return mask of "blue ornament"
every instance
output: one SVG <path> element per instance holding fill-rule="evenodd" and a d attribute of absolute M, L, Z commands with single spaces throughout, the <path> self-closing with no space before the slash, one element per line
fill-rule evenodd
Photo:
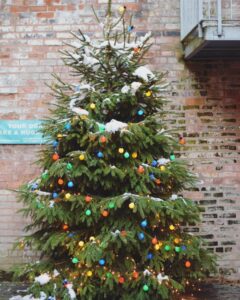
<path fill-rule="evenodd" d="M 152 167 L 156 167 L 158 164 L 159 163 L 155 160 L 153 160 L 151 164 Z"/>
<path fill-rule="evenodd" d="M 64 279 L 63 282 L 64 286 L 66 284 L 68 284 L 68 280 L 66 279 Z"/>
<path fill-rule="evenodd" d="M 58 141 L 54 140 L 56 141 L 53 141 L 53 146 L 55 149 L 58 145 Z"/>
<path fill-rule="evenodd" d="M 97 154 L 98 159 L 99 158 L 103 158 L 104 156 L 104 155 L 100 150 Z"/>
<path fill-rule="evenodd" d="M 31 189 L 33 191 L 37 189 L 38 188 L 38 184 L 37 183 L 33 183 L 35 184 L 32 184 Z"/>
<path fill-rule="evenodd" d="M 141 108 L 140 111 L 139 109 L 137 113 L 140 117 L 141 116 L 145 113 L 144 112 Z"/>
<path fill-rule="evenodd" d="M 104 259 L 100 259 L 99 262 L 100 265 L 103 266 L 105 265 L 105 260 Z"/>
<path fill-rule="evenodd" d="M 182 248 L 181 249 L 184 251 L 188 250 L 186 249 L 188 248 L 184 245 L 180 247 Z"/>
<path fill-rule="evenodd" d="M 147 254 L 147 259 L 149 260 L 153 259 L 154 255 L 150 252 Z"/>
<path fill-rule="evenodd" d="M 69 130 L 71 129 L 71 124 L 69 122 L 65 124 L 64 129 Z"/>
<path fill-rule="evenodd" d="M 50 296 L 49 295 L 48 300 L 54 300 L 57 299 L 53 296 Z"/>
<path fill-rule="evenodd" d="M 149 176 L 151 180 L 155 180 L 155 178 L 154 174 L 151 173 Z"/>
<path fill-rule="evenodd" d="M 146 228 L 148 224 L 147 220 L 143 220 L 141 223 L 141 227 L 145 228 L 145 226 Z"/>
<path fill-rule="evenodd" d="M 140 240 L 144 240 L 145 238 L 145 234 L 143 232 L 139 232 L 141 233 L 138 233 L 138 239 Z"/>
<path fill-rule="evenodd" d="M 58 197 L 58 193 L 54 192 L 53 193 L 52 195 L 53 199 L 59 198 Z"/>
<path fill-rule="evenodd" d="M 71 238 L 72 237 L 76 234 L 74 233 L 69 233 L 68 236 L 69 237 Z"/>
<path fill-rule="evenodd" d="M 72 188 L 74 185 L 75 184 L 71 181 L 69 181 L 67 185 L 68 185 L 69 188 Z"/>

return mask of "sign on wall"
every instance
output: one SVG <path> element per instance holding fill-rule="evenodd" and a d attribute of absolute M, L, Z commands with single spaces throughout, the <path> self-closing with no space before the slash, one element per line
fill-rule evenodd
<path fill-rule="evenodd" d="M 44 143 L 44 140 L 42 136 L 38 131 L 42 125 L 42 121 L 40 120 L 0 120 L 0 144 L 40 144 Z"/>

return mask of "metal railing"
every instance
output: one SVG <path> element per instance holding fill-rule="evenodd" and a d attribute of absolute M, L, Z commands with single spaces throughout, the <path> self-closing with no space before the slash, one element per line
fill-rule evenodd
<path fill-rule="evenodd" d="M 181 41 L 191 32 L 198 27 L 198 33 L 201 38 L 202 34 L 202 30 L 201 25 L 202 21 L 207 20 L 213 20 L 217 21 L 218 31 L 218 35 L 221 36 L 222 34 L 222 25 L 225 20 L 240 20 L 240 0 L 181 0 Z"/>

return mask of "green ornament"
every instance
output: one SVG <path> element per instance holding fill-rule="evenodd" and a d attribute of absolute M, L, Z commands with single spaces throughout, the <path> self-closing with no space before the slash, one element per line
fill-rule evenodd
<path fill-rule="evenodd" d="M 112 273 L 108 272 L 106 274 L 107 279 L 108 278 L 112 278 Z"/>
<path fill-rule="evenodd" d="M 170 160 L 173 161 L 175 160 L 175 155 L 173 154 L 170 155 Z"/>
<path fill-rule="evenodd" d="M 42 209 L 40 208 L 44 208 L 44 205 L 41 203 L 37 203 L 37 208 Z"/>
<path fill-rule="evenodd" d="M 176 245 L 175 250 L 177 253 L 181 252 L 181 248 L 177 246 Z"/>
<path fill-rule="evenodd" d="M 168 245 L 167 245 L 164 247 L 165 251 L 170 251 L 171 247 Z"/>
<path fill-rule="evenodd" d="M 110 208 L 108 209 L 113 209 L 115 206 L 116 205 L 112 202 L 110 202 L 108 206 Z"/>
<path fill-rule="evenodd" d="M 131 155 L 127 152 L 124 153 L 124 158 L 128 159 L 130 156 Z"/>
<path fill-rule="evenodd" d="M 48 173 L 46 172 L 44 172 L 41 176 L 42 179 L 48 179 L 49 177 Z"/>
<path fill-rule="evenodd" d="M 90 216 L 92 213 L 90 209 L 87 209 L 85 213 L 87 216 Z"/>
<path fill-rule="evenodd" d="M 105 125 L 103 124 L 98 124 L 99 130 L 100 132 L 104 132 L 105 130 Z"/>
<path fill-rule="evenodd" d="M 68 170 L 72 170 L 73 167 L 71 163 L 67 163 L 67 168 Z"/>
<path fill-rule="evenodd" d="M 79 262 L 78 258 L 74 257 L 72 260 L 72 263 L 77 264 Z"/>
<path fill-rule="evenodd" d="M 146 283 L 143 287 L 143 291 L 148 292 L 149 290 L 149 288 L 147 284 Z"/>

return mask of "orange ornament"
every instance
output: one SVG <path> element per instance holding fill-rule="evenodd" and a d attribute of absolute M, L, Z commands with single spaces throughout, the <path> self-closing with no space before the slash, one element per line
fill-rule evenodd
<path fill-rule="evenodd" d="M 66 224 L 65 224 L 62 226 L 63 230 L 68 230 L 69 226 Z"/>
<path fill-rule="evenodd" d="M 64 180 L 61 178 L 58 179 L 58 184 L 61 185 L 65 184 L 64 183 Z"/>
<path fill-rule="evenodd" d="M 106 210 L 105 209 L 102 213 L 103 218 L 104 217 L 107 217 L 109 214 L 110 213 Z"/>
<path fill-rule="evenodd" d="M 124 230 L 123 231 L 122 229 L 121 234 L 124 238 L 127 234 L 128 233 Z"/>
<path fill-rule="evenodd" d="M 182 137 L 180 137 L 179 140 L 179 144 L 184 145 L 186 142 L 184 138 Z"/>
<path fill-rule="evenodd" d="M 105 136 L 101 136 L 100 138 L 100 142 L 103 143 L 104 143 L 108 140 L 107 139 Z"/>
<path fill-rule="evenodd" d="M 159 242 L 158 241 L 156 237 L 155 236 L 152 240 L 152 244 L 155 245 Z"/>
<path fill-rule="evenodd" d="M 186 261 L 185 263 L 185 267 L 188 268 L 192 267 L 191 266 L 191 262 L 190 261 Z"/>
<path fill-rule="evenodd" d="M 132 275 L 133 278 L 136 279 L 139 277 L 139 273 L 136 271 L 134 271 Z"/>
<path fill-rule="evenodd" d="M 91 196 L 87 195 L 85 198 L 85 200 L 87 203 L 91 202 L 92 198 Z"/>
<path fill-rule="evenodd" d="M 140 48 L 139 47 L 135 47 L 133 50 L 135 54 L 138 54 L 140 52 Z"/>
<path fill-rule="evenodd" d="M 124 277 L 120 276 L 122 277 L 119 277 L 118 282 L 121 284 L 123 284 L 125 281 Z"/>
<path fill-rule="evenodd" d="M 161 183 L 160 179 L 156 179 L 155 182 L 157 185 L 160 185 Z"/>
<path fill-rule="evenodd" d="M 144 167 L 140 165 L 137 170 L 139 174 L 143 174 L 145 171 Z"/>
<path fill-rule="evenodd" d="M 59 159 L 59 155 L 56 153 L 54 153 L 52 157 L 53 160 L 55 161 Z"/>

